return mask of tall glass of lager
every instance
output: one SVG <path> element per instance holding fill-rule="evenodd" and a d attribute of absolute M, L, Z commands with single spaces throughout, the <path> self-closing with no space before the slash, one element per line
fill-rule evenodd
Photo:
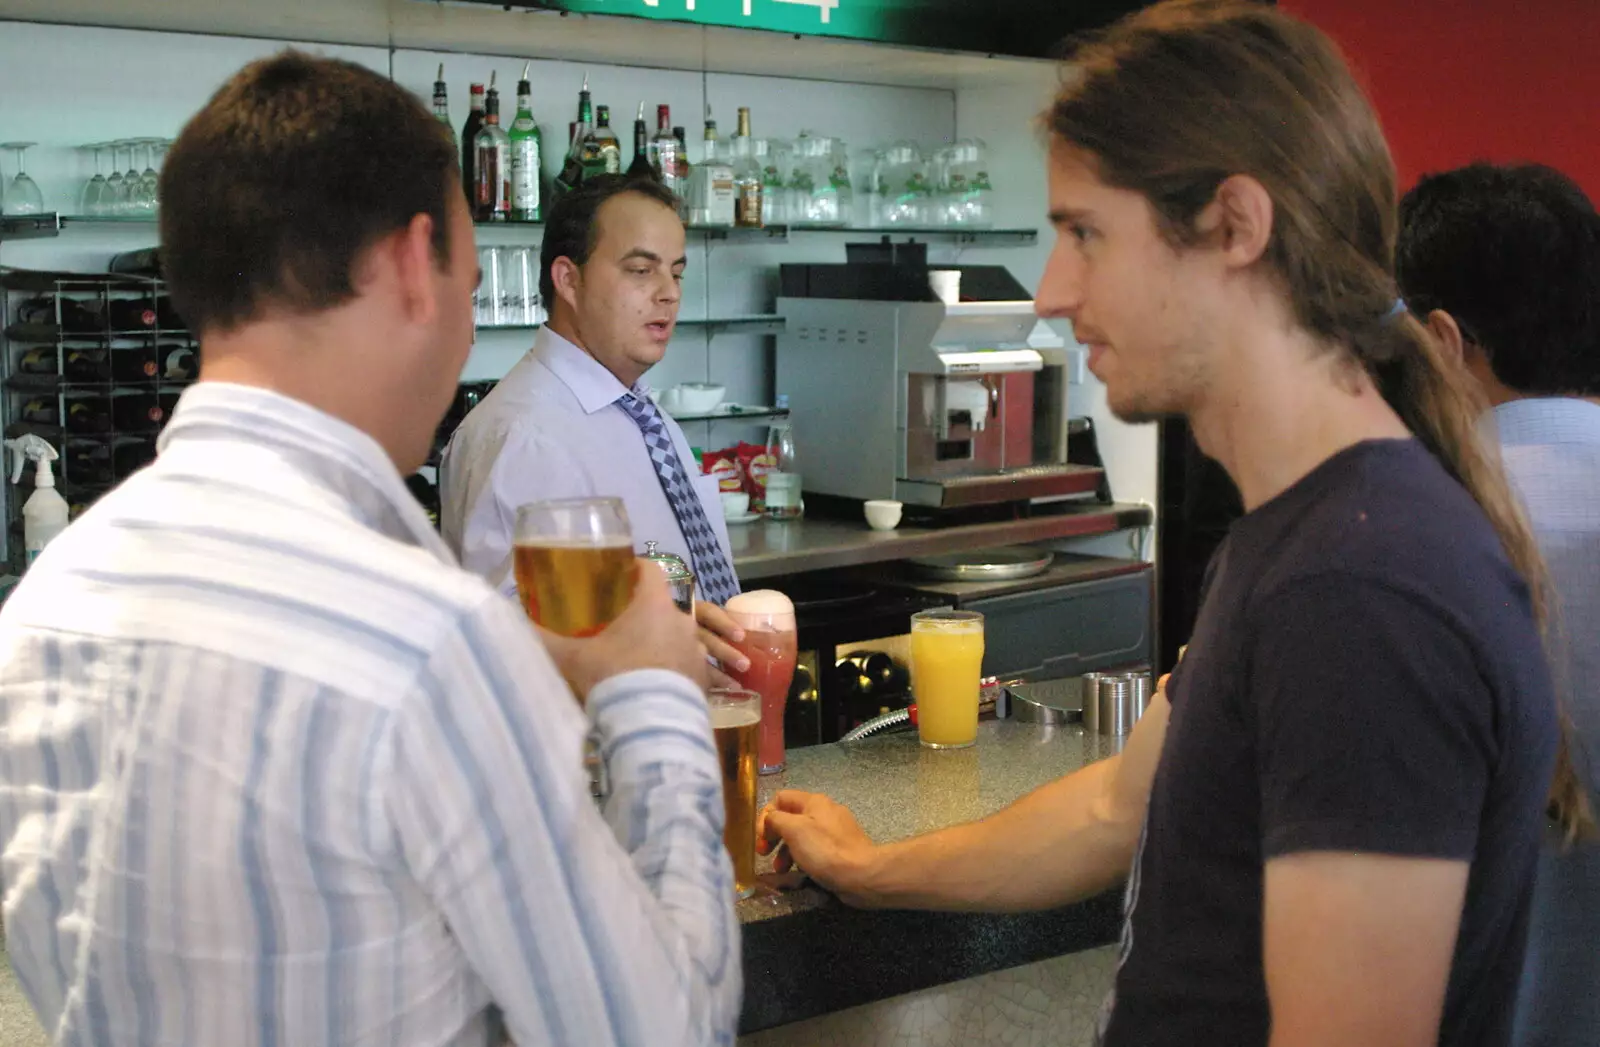
<path fill-rule="evenodd" d="M 732 861 L 738 898 L 748 898 L 754 893 L 756 885 L 755 865 L 758 733 L 762 715 L 762 695 L 755 691 L 728 688 L 711 690 L 707 698 L 720 763 L 726 815 L 724 843 Z"/>
<path fill-rule="evenodd" d="M 622 500 L 607 497 L 543 501 L 523 506 L 518 510 L 513 551 L 513 564 L 519 595 L 529 619 L 551 632 L 570 637 L 592 637 L 623 612 L 631 600 L 637 575 L 630 524 Z"/>

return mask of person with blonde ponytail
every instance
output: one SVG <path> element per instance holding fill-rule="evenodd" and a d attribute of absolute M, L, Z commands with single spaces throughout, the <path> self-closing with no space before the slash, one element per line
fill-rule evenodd
<path fill-rule="evenodd" d="M 1576 793 L 1592 807 L 1597 799 L 1596 757 L 1600 755 L 1600 216 L 1580 187 L 1555 169 L 1536 165 L 1499 166 L 1481 163 L 1423 178 L 1402 200 L 1395 270 L 1406 299 L 1453 359 L 1459 359 L 1488 405 L 1485 417 L 1550 570 L 1545 634 L 1558 690 L 1579 740 L 1557 783 L 1556 800 Z M 1541 853 L 1513 1042 L 1519 1047 L 1592 1047 L 1600 1037 L 1600 839 L 1576 839 L 1575 825 L 1553 825 Z"/>
<path fill-rule="evenodd" d="M 1270 5 L 1234 0 L 1171 0 L 1148 7 L 1072 48 L 1069 74 L 1041 119 L 1048 151 L 1048 210 L 1058 236 L 1035 297 L 1040 315 L 1070 321 L 1115 414 L 1132 421 L 1181 416 L 1238 487 L 1245 511 L 1213 558 L 1189 649 L 1119 755 L 1047 785 L 986 820 L 887 845 L 873 845 L 846 809 L 816 794 L 781 792 L 763 816 L 762 839 L 850 902 L 866 906 L 1009 910 L 1057 906 L 1127 880 L 1124 933 L 1100 1035 L 1109 1047 L 1498 1047 L 1507 1043 L 1527 932 L 1535 858 L 1562 738 L 1536 614 L 1542 561 L 1497 463 L 1473 433 L 1478 409 L 1464 375 L 1397 295 L 1393 264 L 1397 220 L 1394 167 L 1376 117 L 1335 46 L 1318 30 Z M 1557 805 L 1560 820 L 1576 825 L 1582 812 Z"/>

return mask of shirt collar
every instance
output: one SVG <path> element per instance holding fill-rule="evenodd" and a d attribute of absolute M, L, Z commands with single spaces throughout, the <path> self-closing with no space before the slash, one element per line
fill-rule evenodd
<path fill-rule="evenodd" d="M 532 351 L 571 391 L 586 414 L 593 414 L 609 406 L 629 392 L 646 390 L 642 383 L 634 390 L 629 390 L 615 376 L 590 354 L 546 326 L 541 328 Z"/>
<path fill-rule="evenodd" d="M 1499 440 L 1503 445 L 1510 446 L 1529 444 L 1580 444 L 1600 446 L 1600 404 L 1572 397 L 1540 397 L 1514 400 L 1496 406 L 1491 413 Z"/>
<path fill-rule="evenodd" d="M 290 460 L 298 472 L 348 505 L 354 515 L 382 534 L 427 549 L 449 564 L 456 562 L 382 447 L 367 433 L 302 401 L 259 387 L 203 380 L 184 391 L 157 443 L 159 453 L 208 440 L 221 439 L 271 447 Z"/>

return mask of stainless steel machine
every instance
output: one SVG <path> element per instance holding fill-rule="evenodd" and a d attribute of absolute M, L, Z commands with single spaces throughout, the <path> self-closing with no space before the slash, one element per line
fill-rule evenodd
<path fill-rule="evenodd" d="M 852 499 L 895 499 L 908 504 L 941 509 L 1094 494 L 1103 470 L 1068 463 L 1067 354 L 1063 341 L 1035 318 L 1033 305 L 1013 278 L 997 267 L 964 267 L 963 296 L 989 288 L 999 298 L 946 305 L 933 299 L 924 269 L 896 266 L 783 266 L 784 295 L 776 303 L 787 324 L 776 349 L 776 389 L 788 397 L 806 492 Z"/>

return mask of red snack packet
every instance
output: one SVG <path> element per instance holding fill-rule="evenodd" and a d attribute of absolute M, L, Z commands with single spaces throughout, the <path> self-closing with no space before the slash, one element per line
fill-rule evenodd
<path fill-rule="evenodd" d="M 703 452 L 701 462 L 703 474 L 717 476 L 719 492 L 726 493 L 737 493 L 744 490 L 743 475 L 740 466 L 736 447 L 722 450 Z"/>
<path fill-rule="evenodd" d="M 776 463 L 765 447 L 741 442 L 737 449 L 739 463 L 744 482 L 744 489 L 750 496 L 750 506 L 752 512 L 765 512 L 766 475 L 774 469 Z"/>

